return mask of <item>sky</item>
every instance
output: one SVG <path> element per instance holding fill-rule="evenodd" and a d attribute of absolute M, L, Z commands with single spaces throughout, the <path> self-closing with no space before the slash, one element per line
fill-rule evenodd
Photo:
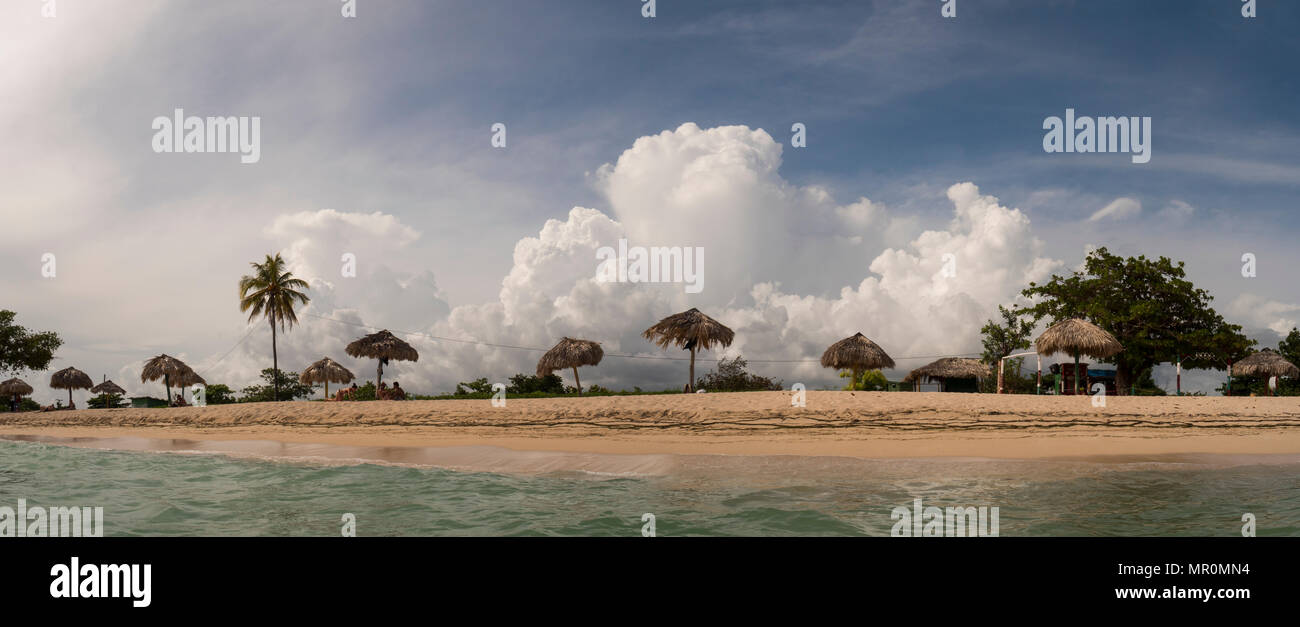
<path fill-rule="evenodd" d="M 418 348 L 419 362 L 391 364 L 384 377 L 416 393 L 446 393 L 461 381 L 533 371 L 541 351 L 567 335 L 600 341 L 610 358 L 582 373 L 584 385 L 680 389 L 686 376 L 682 350 L 659 350 L 639 333 L 664 316 L 695 306 L 736 330 L 736 343 L 702 359 L 744 355 L 759 374 L 816 389 L 841 382 L 814 362 L 827 345 L 860 330 L 899 362 L 894 378 L 939 356 L 980 353 L 979 327 L 1030 283 L 1073 270 L 1095 248 L 1185 261 L 1190 280 L 1211 292 L 1217 310 L 1268 347 L 1300 322 L 1300 290 L 1295 282 L 1300 126 L 1297 121 L 1300 4 L 1259 0 L 1255 18 L 1243 18 L 1239 0 L 1177 2 L 956 0 L 957 16 L 945 19 L 940 1 L 657 1 L 653 18 L 638 0 L 552 2 L 356 0 L 354 18 L 335 0 L 8 0 L 0 5 L 0 134 L 0 294 L 24 327 L 58 332 L 65 342 L 49 370 L 73 366 L 139 394 L 162 395 L 161 385 L 140 383 L 143 360 L 163 352 L 183 359 L 213 383 L 248 386 L 270 362 L 270 327 L 239 312 L 237 283 L 252 262 L 278 251 L 312 287 L 298 326 L 278 338 L 281 368 L 297 371 L 324 355 L 371 379 L 375 364 L 345 356 L 345 344 L 376 329 L 390 328 Z M 244 164 L 235 153 L 155 152 L 153 121 L 180 108 L 188 115 L 260 117 L 260 160 Z M 1046 153 L 1044 119 L 1076 115 L 1150 117 L 1151 161 L 1138 165 L 1126 154 Z M 597 248 L 632 245 L 698 247 L 704 250 L 703 287 L 596 281 Z M 23 373 L 42 403 L 65 397 L 43 373 Z M 1225 378 L 1220 371 L 1184 375 L 1184 389 L 1210 391 Z M 343 254 L 355 255 L 356 277 L 342 275 Z M 1173 368 L 1161 366 L 1155 380 L 1172 389 Z M 1256 256 L 1256 276 L 1241 275 L 1246 253 Z M 505 146 L 492 145 L 497 123 L 506 125 Z M 794 124 L 804 127 L 805 145 L 794 146 Z"/>

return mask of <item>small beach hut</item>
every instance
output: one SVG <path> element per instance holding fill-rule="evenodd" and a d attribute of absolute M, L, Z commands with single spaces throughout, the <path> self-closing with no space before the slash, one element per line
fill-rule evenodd
<path fill-rule="evenodd" d="M 171 401 L 171 386 L 183 387 L 194 382 L 202 382 L 202 378 L 195 374 L 191 368 L 183 362 L 164 353 L 147 361 L 142 371 L 141 378 L 142 383 L 163 379 L 165 385 L 168 405 Z"/>
<path fill-rule="evenodd" d="M 1236 376 L 1252 376 L 1265 378 L 1274 377 L 1300 377 L 1300 368 L 1288 361 L 1273 349 L 1265 348 L 1246 357 L 1231 366 L 1231 375 Z M 1276 395 L 1276 390 L 1271 390 L 1272 395 Z"/>
<path fill-rule="evenodd" d="M 966 358 L 946 357 L 935 361 L 931 363 L 913 370 L 904 378 L 904 382 L 913 382 L 916 386 L 923 380 L 939 380 L 941 391 L 949 391 L 949 380 L 967 380 L 972 379 L 977 381 L 991 376 L 991 367 L 977 359 Z"/>
<path fill-rule="evenodd" d="M 666 348 L 671 344 L 690 351 L 689 379 L 686 388 L 687 393 L 694 391 L 695 356 L 697 351 L 710 349 L 716 344 L 725 348 L 734 341 L 734 331 L 695 308 L 686 311 L 666 317 L 643 332 L 643 337 L 661 348 Z"/>
<path fill-rule="evenodd" d="M 832 368 L 837 370 L 848 369 L 852 371 L 853 378 L 850 386 L 851 390 L 855 389 L 862 371 L 895 367 L 895 363 L 881 347 L 859 332 L 852 336 L 836 342 L 826 349 L 821 358 L 821 365 L 826 368 Z"/>
<path fill-rule="evenodd" d="M 597 342 L 586 340 L 564 337 L 561 341 L 543 355 L 537 365 L 536 373 L 538 377 L 543 377 L 557 370 L 572 368 L 575 378 L 575 384 L 578 396 L 581 396 L 581 387 L 578 372 L 578 366 L 597 366 L 603 358 L 603 350 Z"/>
<path fill-rule="evenodd" d="M 348 345 L 345 352 L 351 357 L 374 359 L 378 359 L 376 390 L 382 383 L 383 366 L 391 360 L 418 362 L 419 354 L 411 345 L 397 337 L 387 330 L 383 330 L 357 339 Z"/>
<path fill-rule="evenodd" d="M 12 378 L 0 383 L 0 395 L 10 400 L 15 404 L 22 397 L 32 394 L 34 390 L 30 385 L 18 378 Z"/>
<path fill-rule="evenodd" d="M 306 368 L 300 375 L 300 382 L 309 385 L 323 383 L 325 387 L 324 392 L 325 398 L 329 399 L 328 386 L 331 382 L 343 384 L 351 382 L 355 379 L 354 375 L 347 369 L 330 358 L 324 357 Z"/>
<path fill-rule="evenodd" d="M 1122 351 L 1123 347 L 1110 333 L 1091 323 L 1078 318 L 1071 318 L 1054 323 L 1035 342 L 1036 351 L 1043 356 L 1049 356 L 1057 352 L 1062 352 L 1074 358 L 1075 394 L 1079 393 L 1081 383 L 1080 378 L 1079 359 L 1080 355 L 1087 355 L 1099 359 L 1106 359 Z"/>
<path fill-rule="evenodd" d="M 85 373 L 73 367 L 69 367 L 55 373 L 52 376 L 49 384 L 51 388 L 68 390 L 69 398 L 69 406 L 71 407 L 73 403 L 72 398 L 72 391 L 75 389 L 89 389 L 94 385 L 92 379 Z"/>

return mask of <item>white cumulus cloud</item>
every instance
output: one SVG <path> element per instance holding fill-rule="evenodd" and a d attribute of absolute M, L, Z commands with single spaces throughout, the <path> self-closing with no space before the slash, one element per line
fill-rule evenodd
<path fill-rule="evenodd" d="M 340 360 L 362 378 L 373 378 L 374 364 L 349 360 L 341 350 L 348 341 L 381 326 L 402 334 L 422 353 L 418 364 L 392 364 L 385 378 L 400 378 L 406 388 L 427 393 L 450 391 L 457 382 L 484 376 L 498 382 L 517 372 L 532 372 L 540 352 L 507 347 L 547 348 L 564 335 L 600 341 L 609 357 L 583 375 L 585 384 L 653 389 L 683 385 L 687 364 L 658 358 L 686 356 L 681 350 L 661 351 L 641 337 L 641 332 L 662 317 L 695 306 L 736 330 L 736 343 L 703 359 L 742 354 L 755 362 L 750 369 L 793 383 L 832 383 L 837 377 L 813 362 L 828 344 L 861 330 L 898 358 L 979 352 L 978 329 L 1000 304 L 1012 303 L 1028 282 L 1045 280 L 1063 264 L 1046 256 L 1027 216 L 968 182 L 953 185 L 946 191 L 952 217 L 943 228 L 914 233 L 908 218 L 864 197 L 841 205 L 822 187 L 793 185 L 780 177 L 781 146 L 764 131 L 735 126 L 706 129 L 689 124 L 641 139 L 598 174 L 608 209 L 576 207 L 515 244 L 512 264 L 494 301 L 450 307 L 440 298 L 432 272 L 404 258 L 403 249 L 420 247 L 422 236 L 391 215 L 318 211 L 280 216 L 265 231 L 282 246 L 288 260 L 313 283 L 313 304 L 305 309 L 301 326 L 280 339 L 281 364 L 295 369 L 325 354 Z M 620 237 L 640 246 L 702 246 L 705 250 L 705 292 L 688 295 L 680 284 L 613 283 L 596 281 L 597 248 L 616 245 Z M 248 379 L 269 364 L 269 334 L 257 332 L 216 370 L 231 379 Z M 343 250 L 358 256 L 358 279 L 339 278 L 338 259 Z M 900 371 L 923 365 L 916 359 L 899 362 Z M 713 365 L 700 362 L 697 377 Z"/>

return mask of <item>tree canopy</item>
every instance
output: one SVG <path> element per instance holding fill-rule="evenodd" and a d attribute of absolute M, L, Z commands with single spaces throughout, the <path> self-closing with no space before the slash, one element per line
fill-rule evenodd
<path fill-rule="evenodd" d="M 304 398 L 311 396 L 316 386 L 301 383 L 298 373 L 265 368 L 261 372 L 261 378 L 265 381 L 264 385 L 247 386 L 241 390 L 240 402 L 260 402 L 275 401 L 281 396 L 289 399 Z M 210 395 L 207 402 L 212 403 Z"/>
<path fill-rule="evenodd" d="M 1053 322 L 1074 317 L 1085 319 L 1110 332 L 1125 349 L 1110 359 L 1117 368 L 1117 386 L 1123 395 L 1134 382 L 1137 376 L 1156 364 L 1176 361 L 1181 355 L 1183 367 L 1224 369 L 1228 363 L 1244 357 L 1255 343 L 1244 335 L 1240 326 L 1227 323 L 1210 305 L 1213 299 L 1207 291 L 1197 288 L 1187 280 L 1183 262 L 1175 262 L 1166 257 L 1151 260 L 1143 256 L 1125 258 L 1112 254 L 1105 248 L 1100 248 L 1087 255 L 1083 269 L 1066 276 L 1055 276 L 1043 286 L 1033 283 L 1021 293 L 1032 300 L 1033 305 L 1017 309 L 1016 313 L 1030 315 L 1036 322 L 1048 317 Z"/>
<path fill-rule="evenodd" d="M 981 329 L 983 349 L 982 361 L 995 367 L 1002 358 L 1012 354 L 1017 350 L 1026 349 L 1031 346 L 1030 339 L 1034 326 L 1034 321 L 1024 319 L 1018 312 L 1000 305 L 998 309 L 1001 321 L 988 320 Z"/>
<path fill-rule="evenodd" d="M 54 353 L 63 343 L 61 338 L 54 332 L 34 332 L 15 323 L 16 312 L 3 309 L 0 313 L 0 373 L 11 373 L 16 374 L 24 370 L 39 371 L 47 369 L 54 357 Z"/>

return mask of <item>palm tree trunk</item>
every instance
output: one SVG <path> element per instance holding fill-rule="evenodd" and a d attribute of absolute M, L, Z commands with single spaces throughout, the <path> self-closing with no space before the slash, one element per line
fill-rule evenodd
<path fill-rule="evenodd" d="M 694 392 L 694 384 L 695 378 L 694 374 L 695 370 L 695 347 L 691 347 L 690 352 L 691 352 L 690 359 L 689 379 L 687 388 L 687 392 Z"/>
<path fill-rule="evenodd" d="M 575 381 L 577 389 L 577 395 L 580 396 L 582 395 L 581 389 L 580 378 L 579 380 L 578 370 L 576 366 L 574 366 L 573 371 L 574 369 Z"/>
<path fill-rule="evenodd" d="M 276 344 L 276 336 L 275 317 L 271 316 L 271 321 L 273 352 L 273 400 L 278 401 L 279 376 L 278 365 L 278 356 Z"/>

